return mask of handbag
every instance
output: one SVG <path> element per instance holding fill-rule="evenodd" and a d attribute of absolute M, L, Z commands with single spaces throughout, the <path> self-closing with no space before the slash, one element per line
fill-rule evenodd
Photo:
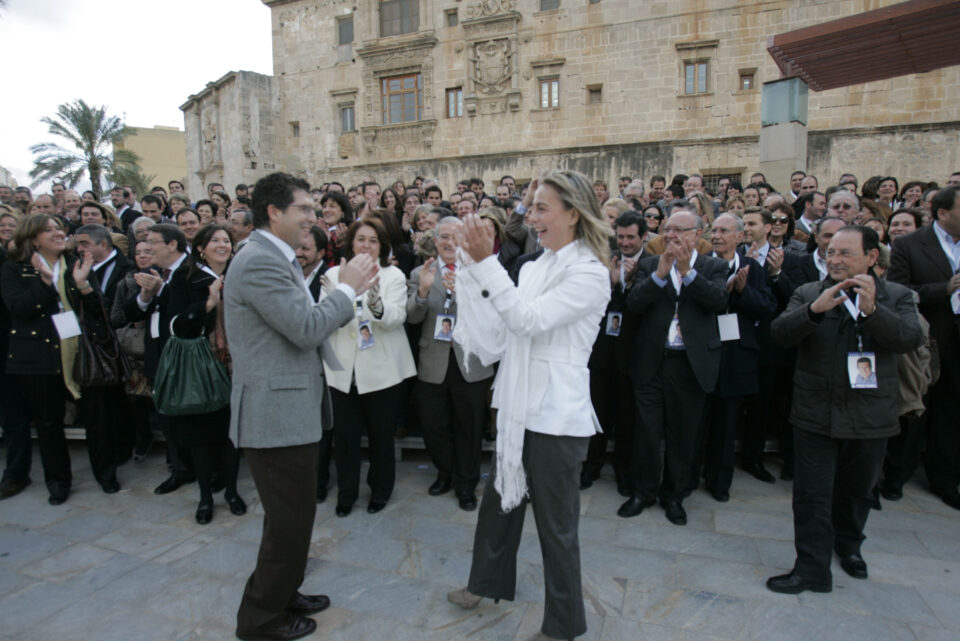
<path fill-rule="evenodd" d="M 109 387 L 122 385 L 131 374 L 133 369 L 128 357 L 121 348 L 117 336 L 107 318 L 106 311 L 101 308 L 103 315 L 103 322 L 95 322 L 85 317 L 82 299 L 79 305 L 78 321 L 82 331 L 78 338 L 78 353 L 74 365 L 74 378 L 81 387 Z"/>
<path fill-rule="evenodd" d="M 137 358 L 143 358 L 145 354 L 145 327 L 140 323 L 133 323 L 115 330 L 120 345 L 123 351 L 128 355 Z"/>
<path fill-rule="evenodd" d="M 219 410 L 230 403 L 231 383 L 225 368 L 214 356 L 207 339 L 203 337 L 184 339 L 172 335 L 167 341 L 161 354 L 154 379 L 153 400 L 158 412 L 167 416 L 176 416 L 203 414 Z"/>

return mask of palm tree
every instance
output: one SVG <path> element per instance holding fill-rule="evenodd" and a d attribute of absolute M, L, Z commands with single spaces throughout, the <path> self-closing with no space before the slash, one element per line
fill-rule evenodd
<path fill-rule="evenodd" d="M 31 146 L 31 152 L 35 154 L 34 167 L 30 172 L 34 187 L 43 180 L 59 179 L 72 188 L 88 173 L 94 191 L 99 199 L 102 193 L 102 176 L 139 168 L 136 154 L 128 150 L 113 150 L 111 146 L 125 138 L 126 130 L 121 118 L 106 114 L 106 107 L 92 107 L 79 98 L 75 103 L 58 105 L 56 118 L 44 117 L 40 120 L 48 125 L 48 131 L 70 143 L 66 149 L 55 143 L 42 143 Z"/>

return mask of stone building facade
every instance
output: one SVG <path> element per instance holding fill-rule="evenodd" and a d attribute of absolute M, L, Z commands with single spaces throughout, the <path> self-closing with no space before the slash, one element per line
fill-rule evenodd
<path fill-rule="evenodd" d="M 274 76 L 230 72 L 184 103 L 190 188 L 208 181 L 249 182 L 273 169 L 292 171 L 315 183 L 336 179 L 348 184 L 370 174 L 384 181 L 431 175 L 447 190 L 463 177 L 480 176 L 491 186 L 507 172 L 520 180 L 534 176 L 540 168 L 569 167 L 615 184 L 617 177 L 697 172 L 707 175 L 740 174 L 745 180 L 759 165 L 761 83 L 779 78 L 779 71 L 766 50 L 766 37 L 893 4 L 882 0 L 262 0 L 272 9 Z M 942 180 L 960 165 L 960 66 L 931 72 L 810 94 L 807 171 L 833 182 L 844 169 L 865 177 L 876 174 Z"/>

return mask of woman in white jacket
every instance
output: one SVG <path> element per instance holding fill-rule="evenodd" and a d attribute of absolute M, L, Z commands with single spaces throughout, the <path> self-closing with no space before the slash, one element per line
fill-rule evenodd
<path fill-rule="evenodd" d="M 516 287 L 492 253 L 493 236 L 475 215 L 467 217 L 461 241 L 461 259 L 468 264 L 458 276 L 459 317 L 454 336 L 467 352 L 476 353 L 485 364 L 501 360 L 494 386 L 493 405 L 498 408 L 496 466 L 486 486 L 479 511 L 468 587 L 449 593 L 449 601 L 473 609 L 483 597 L 513 600 L 516 580 L 516 559 L 527 500 L 531 501 L 543 555 L 546 597 L 541 635 L 545 638 L 571 638 L 587 631 L 581 585 L 578 533 L 580 465 L 586 456 L 590 436 L 600 429 L 590 401 L 588 360 L 598 326 L 610 296 L 608 238 L 611 232 L 601 213 L 589 179 L 574 171 L 553 171 L 531 185 L 536 195 L 527 219 L 546 252 L 536 260 L 522 266 Z"/>
<path fill-rule="evenodd" d="M 361 434 L 365 429 L 368 435 L 370 466 L 366 480 L 372 492 L 367 511 L 373 514 L 383 509 L 390 497 L 395 482 L 394 427 L 401 381 L 416 374 L 415 365 L 403 325 L 406 317 L 406 280 L 401 270 L 389 264 L 390 239 L 379 220 L 356 221 L 348 230 L 344 244 L 347 259 L 366 252 L 380 263 L 379 283 L 355 300 L 355 317 L 331 336 L 330 345 L 342 369 L 333 369 L 325 357 L 324 362 L 326 379 L 331 390 L 334 418 L 334 453 L 338 482 L 337 515 L 343 517 L 349 514 L 359 495 Z M 323 297 L 338 284 L 339 266 L 325 272 Z"/>

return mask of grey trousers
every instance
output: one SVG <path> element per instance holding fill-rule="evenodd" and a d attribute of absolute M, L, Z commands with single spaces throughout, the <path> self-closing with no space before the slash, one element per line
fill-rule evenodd
<path fill-rule="evenodd" d="M 522 458 L 542 552 L 546 595 L 542 633 L 560 639 L 568 639 L 587 632 L 581 582 L 578 529 L 580 504 L 579 491 L 580 466 L 587 453 L 590 437 L 569 437 L 548 435 L 526 431 Z M 468 588 L 472 593 L 489 598 L 511 600 L 515 597 L 516 575 L 516 560 L 526 508 L 526 501 L 506 514 L 501 511 L 499 495 L 494 488 L 494 474 L 490 474 L 480 506 L 474 542 L 472 564 Z"/>

